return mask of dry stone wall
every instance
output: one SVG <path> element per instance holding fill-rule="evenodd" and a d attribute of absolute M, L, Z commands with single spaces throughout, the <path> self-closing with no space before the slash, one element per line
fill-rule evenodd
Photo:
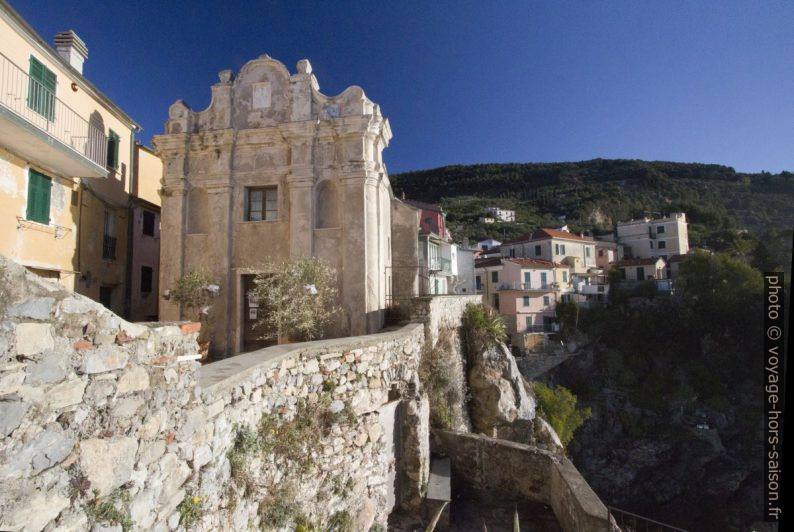
<path fill-rule="evenodd" d="M 98 304 L 29 273 L 22 267 L 0 256 L 0 484 L 0 530 L 142 530 L 243 530 L 275 528 L 288 522 L 327 526 L 332 523 L 367 531 L 372 524 L 383 525 L 392 506 L 417 506 L 427 481 L 429 453 L 427 399 L 422 396 L 416 372 L 424 339 L 424 325 L 415 323 L 381 334 L 267 348 L 201 367 L 197 362 L 196 328 L 191 324 L 133 324 L 122 320 Z"/>

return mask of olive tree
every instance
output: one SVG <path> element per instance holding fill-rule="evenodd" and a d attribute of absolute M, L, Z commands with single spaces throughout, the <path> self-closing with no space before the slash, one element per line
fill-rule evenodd
<path fill-rule="evenodd" d="M 305 341 L 322 338 L 330 327 L 341 314 L 336 270 L 318 258 L 310 257 L 302 257 L 287 261 L 266 263 L 256 277 L 251 295 L 258 301 L 261 316 L 255 326 L 261 331 L 263 339 L 286 338 Z"/>

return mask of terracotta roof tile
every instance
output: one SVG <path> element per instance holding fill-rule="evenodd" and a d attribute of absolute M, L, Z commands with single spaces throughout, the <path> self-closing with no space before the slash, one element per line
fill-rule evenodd
<path fill-rule="evenodd" d="M 503 243 L 503 245 L 508 244 L 531 241 L 541 240 L 553 238 L 581 241 L 591 243 L 595 243 L 594 239 L 582 237 L 574 233 L 567 232 L 548 228 L 541 228 L 529 233 L 527 233 L 518 238 Z"/>

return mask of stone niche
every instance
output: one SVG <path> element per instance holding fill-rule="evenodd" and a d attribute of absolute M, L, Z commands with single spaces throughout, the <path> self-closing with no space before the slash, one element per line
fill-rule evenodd
<path fill-rule="evenodd" d="M 300 256 L 318 256 L 338 269 L 344 316 L 340 329 L 351 335 L 376 332 L 383 324 L 391 265 L 391 215 L 393 195 L 381 153 L 391 138 L 390 124 L 360 87 L 352 86 L 333 98 L 322 94 L 308 60 L 298 61 L 295 74 L 265 54 L 245 64 L 237 75 L 226 69 L 219 74 L 219 82 L 211 87 L 212 99 L 208 109 L 193 112 L 181 99 L 170 107 L 164 134 L 154 137 L 154 145 L 164 161 L 160 285 L 166 291 L 181 276 L 195 269 L 210 272 L 223 283 L 222 302 L 214 306 L 210 334 L 214 351 L 230 354 L 244 350 L 245 314 L 242 276 L 252 274 L 264 262 Z M 172 302 L 162 298 L 160 319 L 180 319 L 180 309 Z M 264 205 L 251 205 L 251 198 L 265 197 Z"/>

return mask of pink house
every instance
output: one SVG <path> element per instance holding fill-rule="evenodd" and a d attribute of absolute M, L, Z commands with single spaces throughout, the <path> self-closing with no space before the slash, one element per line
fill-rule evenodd
<path fill-rule="evenodd" d="M 523 346 L 527 344 L 525 335 L 533 333 L 551 333 L 557 331 L 556 316 L 556 303 L 573 290 L 571 275 L 571 269 L 569 265 L 538 259 L 516 258 L 502 258 L 498 266 L 492 258 L 478 263 L 476 273 L 483 281 L 482 286 L 485 299 L 499 310 L 506 324 L 514 345 Z"/>

